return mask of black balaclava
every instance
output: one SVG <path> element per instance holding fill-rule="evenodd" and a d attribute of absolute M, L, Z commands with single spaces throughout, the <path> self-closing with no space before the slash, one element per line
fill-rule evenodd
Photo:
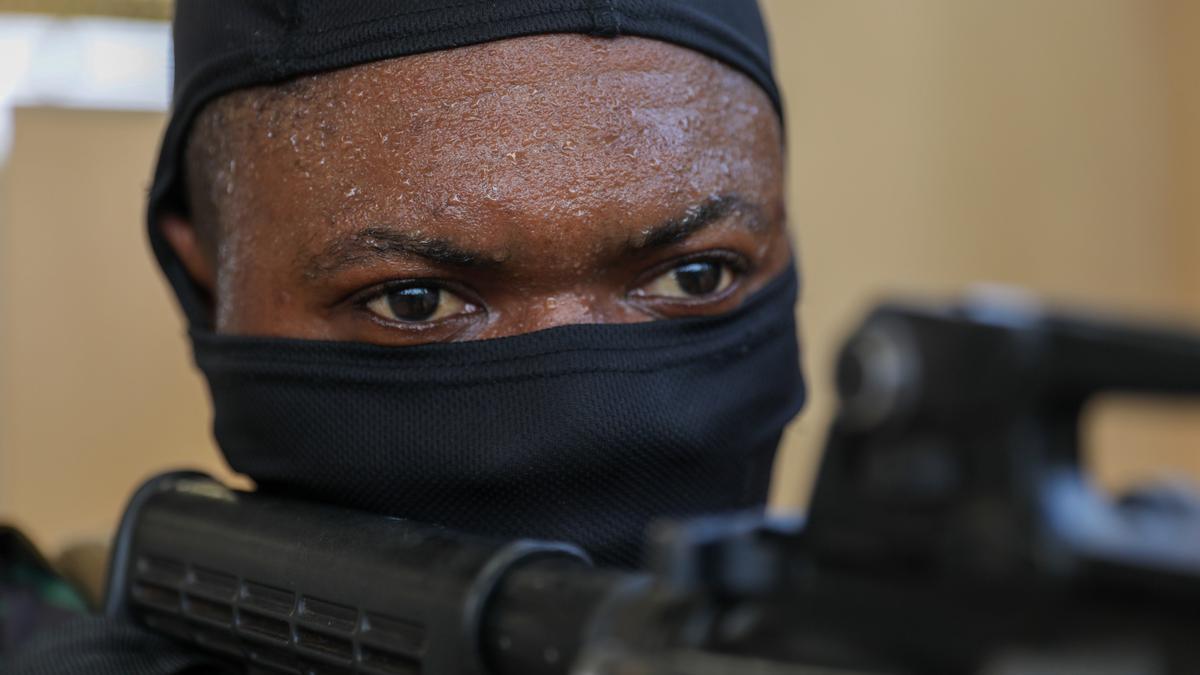
<path fill-rule="evenodd" d="M 798 284 L 791 268 L 728 315 L 627 325 L 566 326 L 495 340 L 391 348 L 360 344 L 217 335 L 203 295 L 155 226 L 160 212 L 186 213 L 181 161 L 191 123 L 206 103 L 229 91 L 382 59 L 534 34 L 635 35 L 674 43 L 717 58 L 751 77 L 781 110 L 760 12 L 753 0 L 178 0 L 174 21 L 175 71 L 173 105 L 150 195 L 148 216 L 151 245 L 189 320 L 197 363 L 208 379 L 215 411 L 214 434 L 232 468 L 253 478 L 264 489 L 497 536 L 563 539 L 583 545 L 601 564 L 636 565 L 645 527 L 652 519 L 763 506 L 781 430 L 805 402 L 793 316 Z"/>

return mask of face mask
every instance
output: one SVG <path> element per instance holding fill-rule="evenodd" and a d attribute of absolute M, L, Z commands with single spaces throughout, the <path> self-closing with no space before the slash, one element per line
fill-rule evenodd
<path fill-rule="evenodd" d="M 532 537 L 573 542 L 585 547 L 600 564 L 637 565 L 646 526 L 653 519 L 756 507 L 764 504 L 776 447 L 785 424 L 802 408 L 805 392 L 799 364 L 793 313 L 798 284 L 791 268 L 732 312 L 716 317 L 666 320 L 639 324 L 566 326 L 499 339 L 397 348 L 358 344 L 193 333 L 196 361 L 208 379 L 214 405 L 216 438 L 232 468 L 253 478 L 262 490 L 314 499 L 496 537 Z"/>

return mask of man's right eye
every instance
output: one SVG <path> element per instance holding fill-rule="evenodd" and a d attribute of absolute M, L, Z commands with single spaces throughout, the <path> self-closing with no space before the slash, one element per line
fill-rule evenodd
<path fill-rule="evenodd" d="M 429 323 L 476 311 L 476 307 L 458 295 L 442 287 L 426 283 L 413 283 L 415 284 L 389 288 L 365 303 L 366 308 L 380 318 L 392 323 Z"/>

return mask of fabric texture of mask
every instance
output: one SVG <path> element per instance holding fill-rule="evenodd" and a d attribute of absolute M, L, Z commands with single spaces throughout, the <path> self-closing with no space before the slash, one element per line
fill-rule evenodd
<path fill-rule="evenodd" d="M 805 402 L 793 316 L 798 284 L 790 268 L 732 312 L 719 316 L 622 325 L 579 325 L 490 340 L 396 348 L 357 344 L 193 333 L 197 363 L 208 377 L 215 409 L 215 437 L 233 469 L 253 477 L 261 490 L 295 495 L 493 536 L 566 540 L 582 545 L 600 564 L 638 565 L 646 526 L 656 518 L 760 507 L 765 501 L 775 451 L 783 429 Z"/>

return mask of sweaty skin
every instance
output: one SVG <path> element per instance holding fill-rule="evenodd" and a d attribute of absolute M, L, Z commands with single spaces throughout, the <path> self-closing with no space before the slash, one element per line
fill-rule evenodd
<path fill-rule="evenodd" d="M 627 322 L 726 312 L 784 269 L 791 255 L 785 235 L 781 126 L 767 96 L 744 75 L 697 52 L 648 39 L 553 35 L 522 38 L 383 61 L 228 95 L 208 107 L 194 126 L 187 164 L 192 220 L 165 214 L 159 225 L 193 277 L 210 291 L 217 332 L 400 345 L 506 336 L 567 324 Z"/>

